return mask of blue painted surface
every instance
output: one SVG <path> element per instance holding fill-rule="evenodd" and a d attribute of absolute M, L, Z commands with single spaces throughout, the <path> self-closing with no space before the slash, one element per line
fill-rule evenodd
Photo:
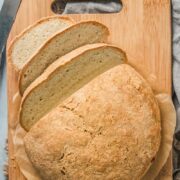
<path fill-rule="evenodd" d="M 6 71 L 5 66 L 6 68 L 5 61 L 5 53 L 4 53 L 2 58 L 4 63 L 2 63 L 1 75 L 0 90 L 0 180 L 4 180 L 5 179 L 3 173 L 3 167 L 7 159 L 7 155 L 5 151 L 6 142 L 7 136 L 7 125 L 8 127 L 7 118 L 7 102 L 6 85 Z"/>
<path fill-rule="evenodd" d="M 0 77 L 1 75 L 0 82 L 0 180 L 5 180 L 5 177 L 3 171 L 4 165 L 7 159 L 7 155 L 5 151 L 6 142 L 7 134 L 7 102 L 6 85 L 6 76 L 5 63 L 3 63 L 2 66 L 3 67 L 0 71 Z M 0 11 L 3 3 L 3 0 L 0 0 Z M 3 54 L 3 62 L 5 62 L 5 54 Z"/>
<path fill-rule="evenodd" d="M 1 9 L 3 2 L 3 0 L 0 0 L 0 9 Z"/>

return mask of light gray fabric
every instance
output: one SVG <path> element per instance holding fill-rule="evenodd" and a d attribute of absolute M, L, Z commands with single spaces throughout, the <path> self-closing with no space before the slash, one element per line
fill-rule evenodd
<path fill-rule="evenodd" d="M 110 0 L 112 1 L 102 0 L 97 1 L 95 0 L 87 1 L 81 2 L 83 1 L 76 1 L 78 0 L 72 2 L 68 2 L 64 11 L 64 14 L 79 13 L 97 13 L 106 13 L 106 12 L 110 13 L 114 12 L 119 12 L 122 6 L 121 5 L 119 0 Z"/>
<path fill-rule="evenodd" d="M 174 145 L 174 150 L 173 154 L 174 156 L 173 160 L 174 170 L 174 179 L 180 179 L 180 0 L 172 0 L 172 4 L 173 12 L 172 10 L 173 20 L 173 84 L 174 94 L 173 98 L 176 109 L 177 117 L 177 122 L 175 134 Z"/>
<path fill-rule="evenodd" d="M 173 80 L 174 90 L 176 94 L 179 104 L 180 102 L 180 0 L 172 0 L 173 14 L 173 60 L 174 58 L 173 67 Z"/>

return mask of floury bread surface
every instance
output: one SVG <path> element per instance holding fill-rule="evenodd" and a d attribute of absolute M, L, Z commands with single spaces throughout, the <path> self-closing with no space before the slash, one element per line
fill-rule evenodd
<path fill-rule="evenodd" d="M 160 132 L 161 128 L 159 107 L 150 87 L 140 75 L 132 68 L 125 64 L 121 64 L 107 71 L 94 79 L 65 100 L 65 101 L 37 122 L 26 135 L 24 141 L 27 154 L 31 162 L 43 179 L 53 180 L 78 179 L 84 179 L 88 180 L 97 179 L 102 180 L 117 179 L 130 180 L 135 179 L 139 180 L 146 172 L 155 159 L 160 143 Z"/>
<path fill-rule="evenodd" d="M 40 20 L 28 28 L 24 30 L 21 34 L 17 36 L 13 42 L 11 44 L 8 51 L 8 61 L 12 63 L 15 66 L 16 70 L 21 70 L 22 68 L 28 61 L 33 55 L 41 46 L 43 44 L 55 33 L 63 30 L 73 24 L 74 24 L 74 21 L 67 17 L 53 16 L 49 17 L 47 17 Z"/>
<path fill-rule="evenodd" d="M 115 66 L 126 62 L 126 57 L 123 51 L 116 47 L 110 45 L 104 44 L 93 44 L 81 47 L 60 58 L 55 62 L 47 68 L 47 70 L 30 85 L 25 92 L 22 101 L 20 109 L 20 123 L 24 129 L 28 130 L 41 118 L 46 114 L 60 102 L 66 98 L 85 84 L 100 74 Z"/>
<path fill-rule="evenodd" d="M 37 77 L 41 75 L 48 66 L 60 57 L 81 46 L 88 44 L 97 43 L 101 43 L 106 41 L 109 34 L 107 27 L 100 23 L 93 21 L 88 21 L 84 22 L 81 22 L 73 25 L 63 31 L 60 31 L 60 32 L 56 34 L 47 41 L 28 62 L 23 68 L 20 75 L 19 85 L 20 93 L 23 94 L 26 89 Z"/>

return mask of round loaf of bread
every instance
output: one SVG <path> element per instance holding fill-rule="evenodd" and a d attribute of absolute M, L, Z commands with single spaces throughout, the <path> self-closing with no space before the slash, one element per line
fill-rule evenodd
<path fill-rule="evenodd" d="M 146 172 L 156 157 L 157 152 L 160 144 L 160 134 L 161 128 L 159 108 L 150 86 L 146 82 L 135 70 L 128 65 L 123 64 L 115 67 L 109 70 L 97 77 L 89 83 L 69 97 L 65 101 L 36 123 L 27 134 L 24 140 L 26 152 L 30 160 L 43 179 L 54 180 L 76 179 L 89 180 L 121 180 L 125 180 L 140 179 Z"/>

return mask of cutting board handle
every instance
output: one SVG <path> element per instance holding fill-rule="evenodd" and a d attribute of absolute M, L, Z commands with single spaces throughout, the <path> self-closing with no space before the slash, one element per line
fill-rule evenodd
<path fill-rule="evenodd" d="M 50 7 L 53 13 L 54 12 L 56 14 L 61 14 L 63 13 L 66 6 L 67 2 L 71 2 L 74 1 L 74 2 L 77 0 L 52 0 L 52 2 L 50 2 Z M 122 6 L 121 10 L 120 8 L 119 11 L 120 12 L 114 12 L 116 13 L 120 13 L 122 11 L 124 4 L 126 7 L 127 0 L 119 0 L 119 2 Z M 81 0 L 84 2 L 92 2 L 90 1 L 94 2 L 94 0 L 83 0 L 85 1 Z M 111 0 L 107 0 L 110 2 L 111 2 Z M 76 14 L 78 13 L 74 13 L 72 14 Z M 99 2 L 101 2 L 100 0 Z"/>

